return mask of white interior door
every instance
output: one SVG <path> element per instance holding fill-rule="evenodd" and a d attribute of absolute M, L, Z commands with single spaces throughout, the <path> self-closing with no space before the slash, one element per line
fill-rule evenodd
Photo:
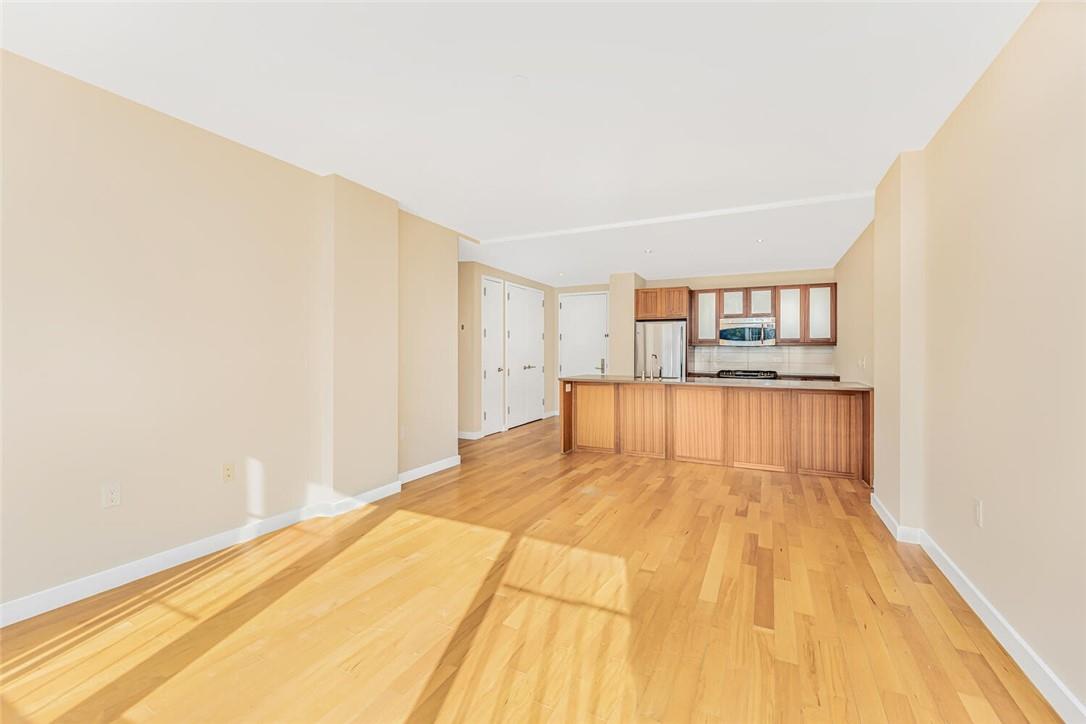
<path fill-rule="evenodd" d="M 544 351 L 544 297 L 542 291 L 507 282 L 506 289 L 506 427 L 512 427 L 543 418 L 544 409 L 544 371 L 543 367 Z"/>
<path fill-rule="evenodd" d="M 504 333 L 505 327 L 503 318 L 504 308 L 504 282 L 498 279 L 484 277 L 482 281 L 482 425 L 481 433 L 487 435 L 504 430 L 505 405 L 503 399 L 504 391 Z"/>
<path fill-rule="evenodd" d="M 607 368 L 608 334 L 608 293 L 582 293 L 560 295 L 559 320 L 559 376 L 604 374 Z"/>

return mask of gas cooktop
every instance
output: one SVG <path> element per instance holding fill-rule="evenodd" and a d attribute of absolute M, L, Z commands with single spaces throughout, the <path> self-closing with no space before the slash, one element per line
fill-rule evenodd
<path fill-rule="evenodd" d="M 744 378 L 767 379 L 778 379 L 779 375 L 776 371 L 768 370 L 720 370 L 715 374 L 719 378 Z"/>

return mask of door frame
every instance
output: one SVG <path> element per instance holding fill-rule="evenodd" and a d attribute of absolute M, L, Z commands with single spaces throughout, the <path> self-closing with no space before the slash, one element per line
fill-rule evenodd
<path fill-rule="evenodd" d="M 504 377 L 503 384 L 503 395 L 507 409 L 503 416 L 503 431 L 507 431 L 509 427 L 508 422 L 508 404 L 509 396 L 508 392 L 509 374 L 508 360 L 509 356 L 508 346 L 510 338 L 508 332 L 508 308 L 510 299 L 509 288 L 514 287 L 527 291 L 540 294 L 544 308 L 543 333 L 542 343 L 543 353 L 543 360 L 541 360 L 541 374 L 543 374 L 543 392 L 545 398 L 546 390 L 545 361 L 546 351 L 545 332 L 546 328 L 545 307 L 545 294 L 544 290 L 531 286 L 510 281 L 503 280 L 505 293 L 503 299 L 503 318 L 506 334 L 503 340 Z M 546 419 L 547 412 L 543 404 L 541 419 Z"/>
<path fill-rule="evenodd" d="M 497 430 L 493 433 L 484 433 L 484 423 L 482 416 L 485 410 L 485 338 L 483 334 L 485 315 L 483 298 L 485 286 L 487 281 L 500 283 L 501 287 L 502 332 L 506 330 L 506 289 L 507 281 L 499 277 L 483 274 L 480 280 L 480 305 L 478 322 L 480 331 L 479 345 L 480 355 L 480 388 L 479 392 L 480 410 L 480 421 L 479 431 L 481 437 L 491 434 L 508 431 L 506 411 L 505 410 L 507 397 L 507 375 L 506 368 L 507 338 L 503 338 L 502 343 L 501 363 L 502 371 L 500 410 L 500 423 Z"/>
<path fill-rule="evenodd" d="M 562 329 L 561 325 L 562 313 L 562 300 L 567 297 L 600 296 L 604 298 L 605 313 L 604 318 L 604 337 L 608 342 L 604 347 L 604 370 L 602 374 L 606 374 L 606 369 L 610 367 L 609 353 L 609 293 L 605 290 L 595 292 L 571 292 L 558 294 L 559 309 L 557 311 L 557 317 L 558 337 L 556 355 L 558 365 L 557 378 L 560 379 L 562 374 L 561 362 Z"/>

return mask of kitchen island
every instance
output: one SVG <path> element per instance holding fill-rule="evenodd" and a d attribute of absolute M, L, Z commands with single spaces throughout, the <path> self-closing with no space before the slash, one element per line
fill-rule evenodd
<path fill-rule="evenodd" d="M 645 380 L 635 377 L 602 375 L 569 377 L 560 379 L 561 399 L 562 452 L 582 451 L 619 453 L 771 471 L 836 476 L 871 481 L 873 389 L 861 383 L 808 380 L 753 380 L 694 377 L 683 380 Z"/>

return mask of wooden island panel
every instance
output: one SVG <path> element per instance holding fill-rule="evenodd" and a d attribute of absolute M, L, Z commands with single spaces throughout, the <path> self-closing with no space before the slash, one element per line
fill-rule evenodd
<path fill-rule="evenodd" d="M 623 453 L 661 458 L 665 457 L 667 424 L 666 415 L 666 388 L 662 385 L 624 384 L 619 386 L 619 412 L 620 446 Z"/>
<path fill-rule="evenodd" d="M 615 381 L 562 381 L 562 451 L 580 450 L 621 453 L 762 470 L 857 478 L 870 482 L 872 474 L 872 426 L 873 394 L 872 390 L 802 389 L 775 387 L 714 386 L 695 383 L 644 383 L 627 379 Z"/>
<path fill-rule="evenodd" d="M 616 397 L 616 385 L 607 383 L 591 384 L 580 383 L 574 386 L 573 401 L 575 412 L 573 417 L 574 439 L 574 448 L 578 449 L 611 452 L 617 452 Z"/>
<path fill-rule="evenodd" d="M 671 398 L 671 429 L 672 457 L 677 460 L 724 464 L 724 388 L 700 387 L 676 385 L 670 388 Z"/>
<path fill-rule="evenodd" d="M 790 468 L 790 390 L 730 389 L 728 397 L 729 464 L 736 467 L 775 471 L 786 471 Z"/>
<path fill-rule="evenodd" d="M 819 391 L 797 391 L 792 394 L 795 420 L 794 442 L 797 473 L 818 474 L 860 478 L 863 464 L 863 436 L 864 432 L 863 401 L 860 394 L 830 393 Z"/>

